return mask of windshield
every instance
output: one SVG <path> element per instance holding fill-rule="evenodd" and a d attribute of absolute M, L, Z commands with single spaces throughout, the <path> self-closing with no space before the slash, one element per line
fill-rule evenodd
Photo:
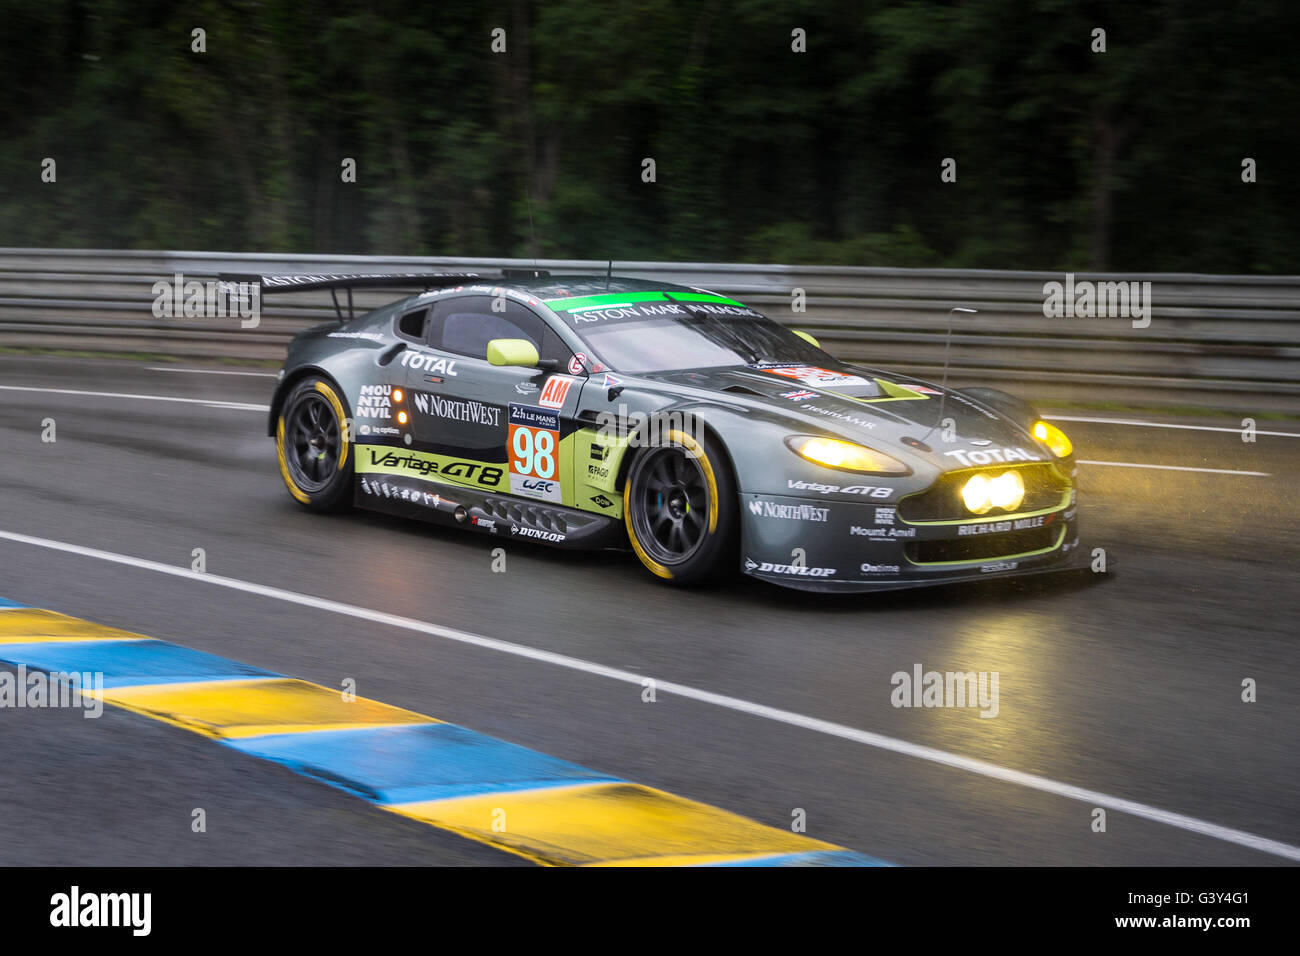
<path fill-rule="evenodd" d="M 584 341 L 596 357 L 613 370 L 634 373 L 749 364 L 764 362 L 819 364 L 830 360 L 827 354 L 761 313 L 725 297 L 685 292 L 600 295 L 547 302 Z"/>

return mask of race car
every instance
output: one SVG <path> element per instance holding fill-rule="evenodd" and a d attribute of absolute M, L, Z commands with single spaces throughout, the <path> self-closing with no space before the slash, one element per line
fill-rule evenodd
<path fill-rule="evenodd" d="M 338 319 L 294 336 L 272 400 L 269 421 L 284 485 L 298 503 L 321 512 L 355 506 L 469 529 L 499 541 L 520 539 L 563 548 L 630 548 L 649 572 L 667 583 L 691 585 L 737 572 L 787 587 L 825 591 L 869 591 L 1058 570 L 1077 564 L 1076 469 L 1070 440 L 1026 403 L 1000 390 L 946 388 L 914 377 L 837 361 L 810 334 L 790 329 L 733 298 L 697 288 L 611 275 L 556 275 L 529 269 L 488 278 L 470 274 L 256 276 L 263 296 L 284 290 L 331 290 Z M 418 291 L 360 316 L 338 305 L 338 291 L 368 288 Z"/>

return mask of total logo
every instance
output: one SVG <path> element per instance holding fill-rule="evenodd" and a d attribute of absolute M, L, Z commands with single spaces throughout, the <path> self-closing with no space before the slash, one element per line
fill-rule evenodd
<path fill-rule="evenodd" d="M 1008 448 L 1004 447 L 985 450 L 955 450 L 944 452 L 945 456 L 955 457 L 964 466 L 992 464 L 996 462 L 1001 463 L 1016 461 L 1043 461 L 1042 457 L 1021 448 Z"/>
<path fill-rule="evenodd" d="M 403 367 L 453 377 L 458 374 L 455 370 L 456 360 L 438 357 L 434 355 L 408 351 L 403 352 L 400 363 Z"/>

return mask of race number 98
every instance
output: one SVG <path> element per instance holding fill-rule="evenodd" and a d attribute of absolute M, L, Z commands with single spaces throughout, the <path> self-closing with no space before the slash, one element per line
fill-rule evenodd
<path fill-rule="evenodd" d="M 538 429 L 517 425 L 510 425 L 511 472 L 546 479 L 554 478 L 556 472 L 555 453 L 556 433 L 550 430 Z"/>

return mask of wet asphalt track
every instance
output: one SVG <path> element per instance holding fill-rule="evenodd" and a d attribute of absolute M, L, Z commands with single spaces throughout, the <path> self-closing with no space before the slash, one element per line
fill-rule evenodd
<path fill-rule="evenodd" d="M 907 741 L 1300 847 L 1300 628 L 1295 627 L 1300 521 L 1295 495 L 1300 439 L 1262 436 L 1252 445 L 1229 433 L 1062 422 L 1083 459 L 1268 472 L 1268 477 L 1080 466 L 1084 538 L 1122 562 L 1112 575 L 983 584 L 889 595 L 828 598 L 748 583 L 686 594 L 659 586 L 630 555 L 573 554 L 510 543 L 505 574 L 491 572 L 492 539 L 363 513 L 324 519 L 299 508 L 282 488 L 260 410 L 0 389 L 0 530 L 189 568 L 193 548 L 205 548 L 208 572 L 440 624 Z M 807 811 L 808 835 L 903 864 L 1267 864 L 1293 861 L 1181 826 L 1111 811 L 1105 833 L 1091 832 L 1093 804 L 668 692 L 645 704 L 638 685 L 160 573 L 0 538 L 0 595 L 334 686 L 352 676 L 359 694 L 442 718 L 585 765 L 787 827 L 795 807 Z M 69 711 L 0 710 L 0 864 L 520 864 L 516 858 L 383 812 L 347 795 L 183 731 L 111 708 L 97 721 Z M 0 386 L 131 393 L 265 405 L 273 378 L 147 371 L 145 363 L 0 356 Z M 919 663 L 928 669 L 1000 672 L 1000 714 L 983 720 L 975 709 L 894 709 L 889 675 Z M 1074 411 L 1062 414 L 1152 420 L 1150 414 Z M 1243 678 L 1258 682 L 1258 703 L 1240 702 Z M 206 810 L 207 833 L 190 832 L 193 808 Z M 57 442 L 41 442 L 41 421 L 56 419 Z M 1165 420 L 1236 427 L 1239 418 Z M 1259 421 L 1259 428 L 1300 433 L 1300 424 Z"/>

